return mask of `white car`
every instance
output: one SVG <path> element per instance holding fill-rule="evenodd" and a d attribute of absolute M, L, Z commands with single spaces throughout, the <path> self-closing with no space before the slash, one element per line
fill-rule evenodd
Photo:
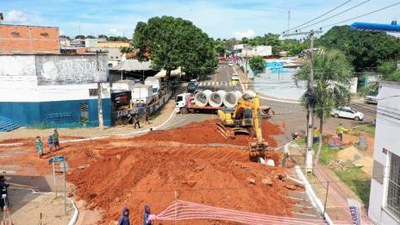
<path fill-rule="evenodd" d="M 365 97 L 365 103 L 370 104 L 377 104 L 377 96 L 375 95 L 369 95 Z"/>
<path fill-rule="evenodd" d="M 231 62 L 228 63 L 229 66 L 233 66 L 233 63 Z"/>
<path fill-rule="evenodd" d="M 357 121 L 362 121 L 364 118 L 364 114 L 356 110 L 351 108 L 352 107 L 343 107 L 336 109 L 332 110 L 331 115 L 336 118 L 346 118 L 353 119 Z"/>

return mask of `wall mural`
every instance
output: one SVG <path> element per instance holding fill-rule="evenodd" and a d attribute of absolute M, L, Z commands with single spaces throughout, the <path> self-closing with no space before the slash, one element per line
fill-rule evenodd
<path fill-rule="evenodd" d="M 38 85 L 48 85 L 71 84 L 82 84 L 100 82 L 107 82 L 109 72 L 108 74 L 107 54 L 98 54 L 100 55 L 70 56 L 48 55 L 39 55 L 35 56 L 36 72 L 38 79 Z"/>

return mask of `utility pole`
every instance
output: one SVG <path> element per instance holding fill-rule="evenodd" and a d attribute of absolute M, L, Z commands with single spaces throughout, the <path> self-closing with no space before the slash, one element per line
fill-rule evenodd
<path fill-rule="evenodd" d="M 290 16 L 291 18 L 290 13 L 290 9 L 288 12 L 288 16 L 287 27 L 287 31 L 289 31 L 290 27 Z"/>
<path fill-rule="evenodd" d="M 313 97 L 314 93 L 314 88 L 313 86 L 314 82 L 313 63 L 314 41 L 314 34 L 323 32 L 320 30 L 316 31 L 312 30 L 308 32 L 300 32 L 299 33 L 297 29 L 294 33 L 284 33 L 283 35 L 284 37 L 288 36 L 307 35 L 309 36 L 310 40 L 309 60 L 310 66 L 310 73 L 307 80 L 307 93 L 308 97 L 307 112 L 307 124 L 306 131 L 307 137 L 305 157 L 305 173 L 311 173 L 313 168 L 313 159 L 314 151 L 312 147 L 313 143 L 313 127 L 314 123 L 313 118 L 313 106 L 310 101 Z"/>
<path fill-rule="evenodd" d="M 102 105 L 102 89 L 100 80 L 97 83 L 97 88 L 98 106 L 98 115 L 99 127 L 102 131 L 104 128 L 103 114 Z M 96 51 L 96 62 L 97 72 L 100 73 L 99 64 L 99 58 L 98 60 L 99 55 L 99 51 Z M 98 78 L 100 79 L 100 77 Z"/>

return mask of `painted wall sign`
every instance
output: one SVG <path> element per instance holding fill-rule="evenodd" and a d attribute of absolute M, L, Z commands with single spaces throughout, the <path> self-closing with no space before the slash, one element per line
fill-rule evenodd
<path fill-rule="evenodd" d="M 106 82 L 108 78 L 108 72 L 107 55 L 103 54 L 97 55 L 74 56 L 50 55 L 39 55 L 35 57 L 36 71 L 38 79 L 38 85 L 72 84 L 80 84 L 102 82 Z"/>

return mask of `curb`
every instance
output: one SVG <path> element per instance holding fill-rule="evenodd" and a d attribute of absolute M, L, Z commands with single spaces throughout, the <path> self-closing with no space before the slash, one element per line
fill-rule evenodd
<path fill-rule="evenodd" d="M 296 173 L 300 178 L 303 181 L 305 189 L 306 189 L 306 193 L 312 204 L 314 208 L 316 208 L 321 215 L 323 214 L 324 219 L 326 220 L 327 224 L 332 225 L 334 225 L 333 221 L 331 219 L 327 213 L 326 211 L 324 214 L 324 207 L 321 201 L 317 196 L 314 191 L 311 185 L 303 173 L 298 165 L 294 166 Z"/>
<path fill-rule="evenodd" d="M 78 207 L 77 207 L 75 202 L 70 198 L 68 198 L 72 204 L 74 208 L 74 213 L 72 217 L 68 223 L 68 225 L 75 225 L 79 217 L 79 211 Z"/>

